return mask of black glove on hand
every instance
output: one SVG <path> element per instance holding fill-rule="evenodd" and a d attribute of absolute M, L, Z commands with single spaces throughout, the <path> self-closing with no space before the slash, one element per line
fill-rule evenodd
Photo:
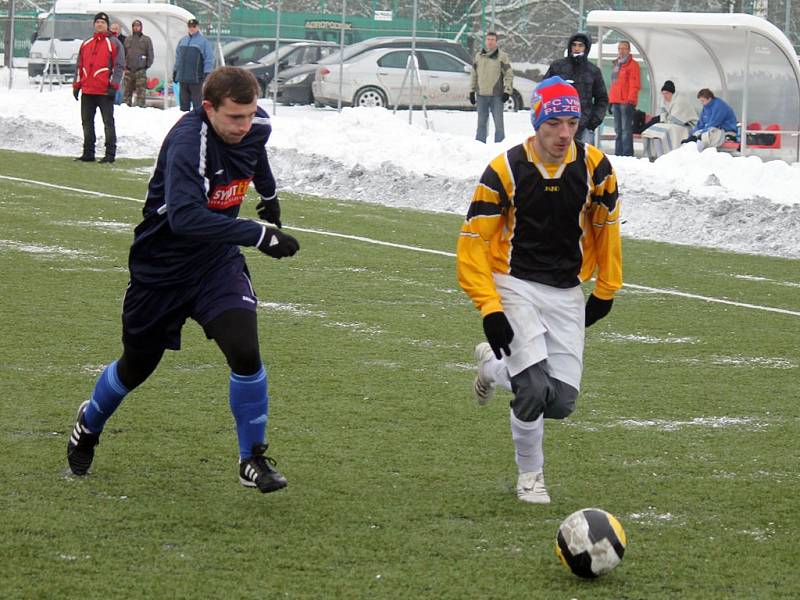
<path fill-rule="evenodd" d="M 172 80 L 173 82 L 177 81 L 177 73 L 178 72 L 174 71 L 172 73 Z"/>
<path fill-rule="evenodd" d="M 73 96 L 77 102 L 79 99 L 79 95 L 80 91 L 79 88 L 73 88 Z"/>
<path fill-rule="evenodd" d="M 280 206 L 277 195 L 270 199 L 264 198 L 262 197 L 256 207 L 259 218 L 260 218 L 274 224 L 280 229 L 282 225 L 280 218 Z"/>
<path fill-rule="evenodd" d="M 510 356 L 510 344 L 514 336 L 514 331 L 503 311 L 488 314 L 483 319 L 483 325 L 485 336 L 495 355 L 498 359 L 502 359 L 502 350 L 508 356 Z"/>
<path fill-rule="evenodd" d="M 293 256 L 299 249 L 299 242 L 293 237 L 274 228 L 265 228 L 265 234 L 263 239 L 258 246 L 258 249 L 269 256 L 279 259 L 285 257 Z"/>
<path fill-rule="evenodd" d="M 589 327 L 597 321 L 605 317 L 610 312 L 613 303 L 613 299 L 605 300 L 599 298 L 592 294 L 591 294 L 586 302 L 585 311 L 585 327 Z"/>
<path fill-rule="evenodd" d="M 469 94 L 469 100 L 472 105 L 475 105 L 476 103 L 476 96 L 474 91 L 471 91 Z"/>
<path fill-rule="evenodd" d="M 507 93 L 503 93 L 502 96 L 502 97 L 503 102 L 507 102 L 510 97 L 511 96 Z"/>
<path fill-rule="evenodd" d="M 107 88 L 105 95 L 110 97 L 114 97 L 116 95 L 116 91 L 114 87 L 110 85 Z"/>

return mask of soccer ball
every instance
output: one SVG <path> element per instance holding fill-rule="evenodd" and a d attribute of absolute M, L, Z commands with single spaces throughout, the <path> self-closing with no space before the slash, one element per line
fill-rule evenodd
<path fill-rule="evenodd" d="M 568 516 L 561 524 L 558 531 L 556 545 L 556 553 L 564 566 L 577 576 L 585 578 L 595 578 L 611 571 L 621 562 L 627 542 L 625 533 L 618 519 L 604 510 L 595 508 L 587 508 L 575 512 Z"/>

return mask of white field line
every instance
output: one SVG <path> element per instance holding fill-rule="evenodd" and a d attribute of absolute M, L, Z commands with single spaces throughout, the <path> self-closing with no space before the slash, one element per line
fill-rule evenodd
<path fill-rule="evenodd" d="M 639 285 L 625 282 L 624 287 L 655 293 L 669 295 L 715 303 L 800 317 L 800 311 L 796 311 L 760 305 L 745 303 L 673 290 Z M 373 244 L 413 251 L 450 257 L 456 257 L 455 253 L 377 240 L 370 238 L 315 229 L 297 227 L 286 225 L 286 229 L 302 232 L 346 239 Z M 53 184 L 32 180 L 0 175 L 0 179 L 4 179 L 29 184 L 71 191 L 86 194 L 143 203 L 144 199 L 115 195 Z"/>

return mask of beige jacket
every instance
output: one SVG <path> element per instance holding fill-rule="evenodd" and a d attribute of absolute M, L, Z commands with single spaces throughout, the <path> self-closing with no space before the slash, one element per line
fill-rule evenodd
<path fill-rule="evenodd" d="M 511 95 L 513 91 L 513 72 L 508 55 L 498 48 L 488 54 L 484 48 L 475 55 L 471 80 L 471 90 L 478 95 L 489 96 L 499 96 L 505 93 Z"/>

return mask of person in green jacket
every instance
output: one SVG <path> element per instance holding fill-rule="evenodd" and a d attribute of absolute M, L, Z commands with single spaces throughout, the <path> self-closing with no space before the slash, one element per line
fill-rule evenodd
<path fill-rule="evenodd" d="M 477 106 L 478 120 L 476 140 L 486 143 L 488 118 L 491 111 L 495 128 L 495 142 L 500 142 L 504 139 L 503 106 L 513 92 L 513 73 L 508 55 L 497 46 L 497 36 L 496 32 L 491 31 L 486 34 L 486 45 L 475 56 L 471 80 L 470 102 Z"/>

